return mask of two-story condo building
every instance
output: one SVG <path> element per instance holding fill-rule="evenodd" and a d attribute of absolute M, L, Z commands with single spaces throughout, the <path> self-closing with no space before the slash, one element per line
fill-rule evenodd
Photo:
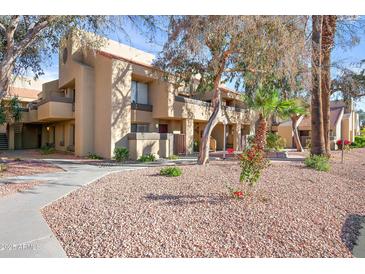
<path fill-rule="evenodd" d="M 90 153 L 94 153 L 106 158 L 111 158 L 115 147 L 121 146 L 129 148 L 130 159 L 136 159 L 143 154 L 153 153 L 165 158 L 173 154 L 190 154 L 198 144 L 205 126 L 212 112 L 210 101 L 211 95 L 208 91 L 202 96 L 194 96 L 181 90 L 174 89 L 172 84 L 162 80 L 161 72 L 152 66 L 153 55 L 110 40 L 101 48 L 97 50 L 79 48 L 73 40 L 69 39 L 64 47 L 60 47 L 59 60 L 59 80 L 44 83 L 37 100 L 31 102 L 20 123 L 8 125 L 9 149 L 24 148 L 36 148 L 46 145 L 53 145 L 57 150 L 72 151 L 79 156 L 84 156 Z M 240 150 L 244 144 L 245 136 L 252 132 L 252 113 L 244 107 L 240 94 L 222 87 L 223 115 L 212 133 L 211 150 L 223 150 L 229 147 Z"/>

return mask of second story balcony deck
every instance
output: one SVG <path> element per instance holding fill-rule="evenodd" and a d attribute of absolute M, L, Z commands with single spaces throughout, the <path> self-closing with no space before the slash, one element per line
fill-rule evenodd
<path fill-rule="evenodd" d="M 208 120 L 211 114 L 212 114 L 213 108 L 211 103 L 200 100 L 189 98 L 182 96 L 177 95 L 173 98 L 175 99 L 174 108 L 173 106 L 175 116 L 183 118 L 190 118 L 198 120 Z M 245 123 L 249 121 L 252 113 L 249 109 L 240 107 L 228 106 L 222 106 L 222 112 L 229 122 L 235 122 L 233 123 L 240 122 Z"/>
<path fill-rule="evenodd" d="M 23 122 L 43 122 L 56 121 L 61 120 L 74 119 L 74 103 L 72 98 L 56 95 L 50 95 L 45 98 L 37 101 L 29 105 L 28 111 L 23 112 L 23 116 L 22 118 Z"/>

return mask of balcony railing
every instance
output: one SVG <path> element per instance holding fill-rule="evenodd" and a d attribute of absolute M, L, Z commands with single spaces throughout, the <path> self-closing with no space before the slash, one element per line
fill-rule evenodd
<path fill-rule="evenodd" d="M 212 106 L 211 103 L 195 99 L 185 97 L 176 95 L 175 97 L 175 101 L 180 102 L 190 103 L 192 104 L 199 105 L 205 107 L 210 107 Z"/>
<path fill-rule="evenodd" d="M 69 103 L 73 103 L 73 98 L 60 96 L 51 95 L 44 99 L 42 99 L 38 102 L 37 106 L 39 106 L 46 103 L 51 102 L 58 102 Z"/>
<path fill-rule="evenodd" d="M 134 110 L 138 110 L 152 112 L 153 108 L 153 106 L 148 104 L 141 104 L 132 102 L 131 107 Z"/>
<path fill-rule="evenodd" d="M 211 103 L 200 100 L 189 98 L 177 95 L 176 97 L 175 95 L 175 101 L 180 102 L 190 103 L 192 104 L 199 105 L 205 107 L 212 107 L 212 105 Z M 222 109 L 224 110 L 240 112 L 244 112 L 248 110 L 246 108 L 230 106 L 226 106 L 222 105 Z"/>

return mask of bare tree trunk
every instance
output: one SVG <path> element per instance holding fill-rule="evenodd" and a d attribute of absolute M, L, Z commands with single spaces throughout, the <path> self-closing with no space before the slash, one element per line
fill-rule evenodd
<path fill-rule="evenodd" d="M 220 91 L 219 88 L 217 93 L 214 97 L 217 103 L 215 104 L 212 115 L 210 117 L 207 124 L 204 129 L 203 135 L 201 139 L 200 147 L 199 151 L 198 164 L 205 165 L 209 158 L 209 154 L 210 136 L 212 132 L 212 131 L 217 124 L 219 118 L 221 114 L 221 100 Z"/>
<path fill-rule="evenodd" d="M 260 112 L 258 122 L 258 126 L 256 129 L 254 143 L 256 146 L 258 150 L 262 151 L 265 149 L 266 145 L 267 127 L 267 122 L 265 118 Z"/>
<path fill-rule="evenodd" d="M 299 116 L 295 115 L 296 116 L 291 116 L 292 126 L 293 134 L 294 138 L 294 142 L 297 150 L 299 152 L 303 152 L 304 150 L 302 145 L 300 141 L 298 130 L 298 121 L 301 119 L 302 115 Z"/>
<path fill-rule="evenodd" d="M 323 155 L 325 152 L 324 140 L 322 107 L 321 86 L 321 42 L 322 26 L 323 16 L 312 16 L 312 74 L 311 109 L 311 154 L 318 155 Z"/>
<path fill-rule="evenodd" d="M 330 71 L 331 67 L 331 61 L 330 57 L 333 44 L 336 27 L 336 16 L 323 16 L 323 25 L 321 45 L 322 61 L 321 78 L 322 100 L 323 123 L 324 131 L 324 136 L 326 155 L 330 156 L 330 101 L 331 89 L 330 91 L 331 80 L 331 76 Z"/>
<path fill-rule="evenodd" d="M 4 98 L 7 94 L 10 86 L 11 76 L 13 68 L 13 66 L 11 65 L 3 65 L 4 62 L 3 61 L 0 65 L 0 98 Z"/>
<path fill-rule="evenodd" d="M 197 164 L 205 165 L 209 158 L 209 154 L 210 136 L 212 131 L 216 125 L 221 114 L 221 92 L 219 88 L 221 81 L 221 77 L 223 73 L 226 63 L 227 58 L 231 52 L 229 49 L 228 51 L 224 52 L 220 59 L 219 66 L 213 82 L 213 96 L 212 100 L 213 112 L 209 119 L 207 124 L 204 129 L 203 135 L 201 140 L 198 159 Z"/>

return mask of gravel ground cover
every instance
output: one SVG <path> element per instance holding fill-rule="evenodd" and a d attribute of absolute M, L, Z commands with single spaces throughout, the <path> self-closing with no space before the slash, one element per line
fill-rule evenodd
<path fill-rule="evenodd" d="M 299 162 L 276 163 L 267 168 L 252 195 L 240 200 L 228 198 L 226 184 L 237 184 L 240 170 L 237 161 L 215 161 L 204 167 L 194 165 L 182 166 L 183 173 L 181 177 L 167 178 L 158 175 L 160 168 L 152 168 L 109 175 L 90 185 L 72 193 L 43 209 L 43 214 L 69 257 L 352 257 L 351 250 L 356 240 L 361 221 L 365 215 L 365 150 L 355 150 L 346 154 L 347 160 L 343 166 L 338 164 L 338 153 L 335 153 L 332 169 L 328 174 L 309 169 Z"/>
<path fill-rule="evenodd" d="M 23 160 L 19 161 L 11 160 L 1 162 L 6 166 L 6 170 L 0 172 L 0 178 L 12 177 L 17 176 L 22 176 L 36 174 L 40 173 L 44 173 L 59 172 L 63 171 L 62 169 L 51 164 L 46 163 L 41 161 L 33 161 Z"/>
<path fill-rule="evenodd" d="M 31 181 L 33 182 L 15 183 L 0 183 L 0 197 L 1 197 L 19 192 L 21 192 L 32 188 L 37 185 L 41 184 L 41 182 L 39 181 Z"/>

